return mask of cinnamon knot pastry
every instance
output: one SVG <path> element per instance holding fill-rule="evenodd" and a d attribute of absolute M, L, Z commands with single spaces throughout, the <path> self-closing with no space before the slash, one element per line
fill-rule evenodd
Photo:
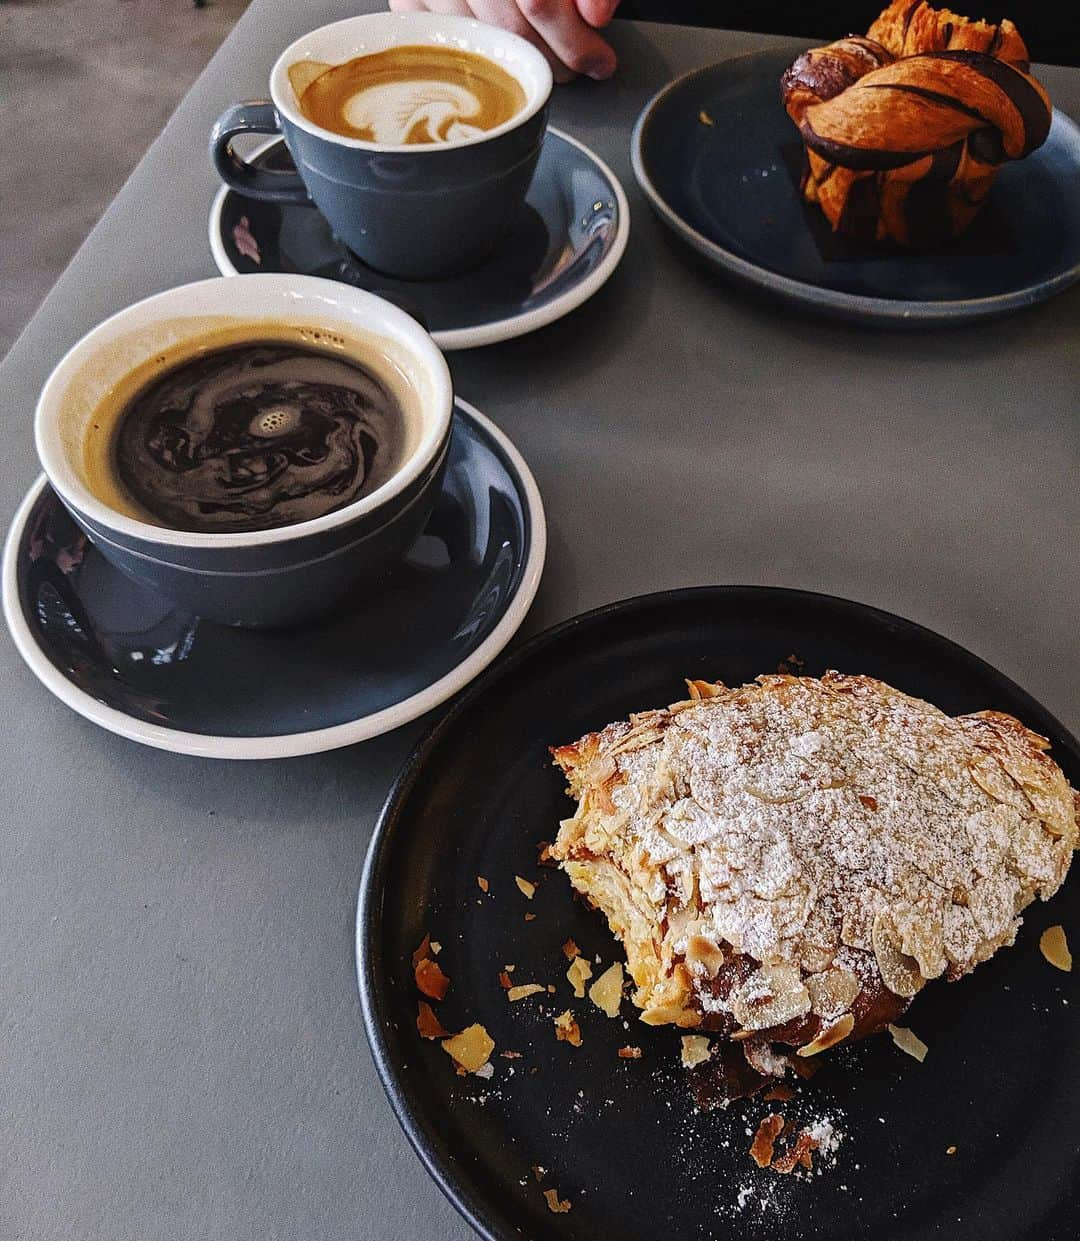
<path fill-rule="evenodd" d="M 880 1030 L 896 1020 L 929 979 L 962 977 L 1015 938 L 1022 910 L 1036 898 L 1049 899 L 1063 882 L 1077 844 L 1080 803 L 1042 739 L 1011 716 L 989 711 L 954 718 L 871 677 L 828 673 L 821 679 L 770 675 L 737 689 L 693 680 L 688 701 L 633 716 L 552 751 L 579 806 L 562 824 L 552 851 L 574 886 L 602 910 L 624 946 L 644 1022 L 705 1030 L 727 1037 L 756 1074 L 783 1075 L 792 1047 L 801 1057 Z"/>
<path fill-rule="evenodd" d="M 806 200 L 819 205 L 835 230 L 868 241 L 889 239 L 908 246 L 926 247 L 960 234 L 980 211 L 1002 162 L 1023 158 L 1045 142 L 1053 113 L 1044 87 L 1030 75 L 1027 48 L 1013 24 L 971 21 L 918 0 L 894 0 L 863 36 L 851 36 L 799 56 L 780 79 L 783 104 L 803 137 L 807 159 L 801 187 Z"/>

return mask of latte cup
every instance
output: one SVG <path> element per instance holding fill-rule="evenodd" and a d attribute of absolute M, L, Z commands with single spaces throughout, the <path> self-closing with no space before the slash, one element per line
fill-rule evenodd
<path fill-rule="evenodd" d="M 330 611 L 348 594 L 350 607 L 376 595 L 387 572 L 424 529 L 437 498 L 448 454 L 453 408 L 452 378 L 440 350 L 414 319 L 386 301 L 342 283 L 311 277 L 258 274 L 239 279 L 221 277 L 174 288 L 128 307 L 91 330 L 59 362 L 41 392 L 35 415 L 35 440 L 40 461 L 51 484 L 80 527 L 107 560 L 138 583 L 200 617 L 232 626 L 287 627 Z M 252 344 L 290 339 L 364 365 L 404 398 L 402 450 L 393 474 L 368 494 L 313 519 L 256 531 L 217 533 L 177 529 L 134 517 L 95 476 L 87 439 L 110 413 L 110 395 L 122 389 L 130 376 L 172 358 L 194 355 L 224 334 Z"/>
<path fill-rule="evenodd" d="M 250 197 L 269 201 L 314 202 L 338 237 L 365 265 L 391 276 L 416 280 L 446 277 L 478 265 L 494 250 L 523 203 L 538 160 L 546 127 L 552 77 L 546 58 L 524 38 L 468 18 L 430 13 L 384 13 L 356 16 L 320 28 L 295 41 L 279 57 L 270 74 L 270 100 L 235 104 L 216 121 L 210 140 L 211 157 L 225 184 Z M 525 102 L 510 119 L 486 131 L 432 143 L 395 144 L 361 140 L 322 128 L 303 114 L 288 71 L 304 61 L 335 65 L 393 48 L 416 45 L 469 52 L 487 58 L 512 76 L 522 88 Z M 292 173 L 254 167 L 239 156 L 232 145 L 236 136 L 282 133 L 298 172 Z"/>

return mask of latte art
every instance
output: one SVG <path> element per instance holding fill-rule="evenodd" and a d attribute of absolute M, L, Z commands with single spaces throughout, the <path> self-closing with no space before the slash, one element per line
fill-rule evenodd
<path fill-rule="evenodd" d="M 351 503 L 385 482 L 398 467 L 403 433 L 397 400 L 378 378 L 354 362 L 289 345 L 272 343 L 221 349 L 183 362 L 137 394 L 120 415 L 113 440 L 112 464 L 123 488 L 146 514 L 170 528 L 207 532 L 258 531 L 312 519 Z"/>
<path fill-rule="evenodd" d="M 336 67 L 305 61 L 289 68 L 290 80 L 304 115 L 324 129 L 360 140 L 389 145 L 426 144 L 458 141 L 479 136 L 511 119 L 526 105 L 524 88 L 510 73 L 481 55 L 443 47 L 405 46 L 357 58 Z"/>

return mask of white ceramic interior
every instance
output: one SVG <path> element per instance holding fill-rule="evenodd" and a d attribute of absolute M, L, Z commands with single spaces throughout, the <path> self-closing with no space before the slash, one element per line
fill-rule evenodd
<path fill-rule="evenodd" d="M 520 36 L 469 18 L 428 13 L 384 13 L 356 16 L 319 28 L 295 41 L 280 55 L 271 72 L 270 91 L 275 107 L 295 125 L 315 135 L 347 147 L 384 152 L 433 152 L 482 143 L 517 127 L 542 108 L 550 96 L 553 80 L 549 63 L 537 49 Z M 430 145 L 398 145 L 369 142 L 327 131 L 311 122 L 300 110 L 287 71 L 292 65 L 307 60 L 338 64 L 396 46 L 428 44 L 477 53 L 497 63 L 519 81 L 526 93 L 526 107 L 503 124 L 476 136 Z"/>
<path fill-rule="evenodd" d="M 40 394 L 35 417 L 36 448 L 44 470 L 54 488 L 69 505 L 107 529 L 161 545 L 201 548 L 238 548 L 286 542 L 346 524 L 378 507 L 409 486 L 434 460 L 449 431 L 453 408 L 452 381 L 443 355 L 422 327 L 403 311 L 376 296 L 335 281 L 299 275 L 254 274 L 238 280 L 220 277 L 173 288 L 134 304 L 101 323 L 78 342 L 57 365 Z M 384 485 L 351 504 L 313 520 L 269 530 L 241 533 L 203 533 L 173 530 L 137 520 L 104 504 L 87 484 L 83 462 L 87 423 L 113 388 L 139 366 L 160 353 L 182 348 L 239 323 L 250 325 L 252 340 L 283 326 L 308 329 L 373 368 L 372 358 L 384 357 L 412 389 L 404 464 Z"/>

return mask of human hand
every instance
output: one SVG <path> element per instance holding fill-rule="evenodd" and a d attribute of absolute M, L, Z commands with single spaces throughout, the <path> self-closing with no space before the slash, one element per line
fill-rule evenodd
<path fill-rule="evenodd" d="M 596 32 L 611 21 L 620 0 L 389 0 L 391 10 L 399 12 L 423 11 L 442 14 L 468 16 L 511 31 L 525 38 L 541 50 L 550 62 L 556 82 L 566 82 L 580 73 L 598 80 L 609 78 L 616 68 L 616 56 L 609 43 Z"/>

